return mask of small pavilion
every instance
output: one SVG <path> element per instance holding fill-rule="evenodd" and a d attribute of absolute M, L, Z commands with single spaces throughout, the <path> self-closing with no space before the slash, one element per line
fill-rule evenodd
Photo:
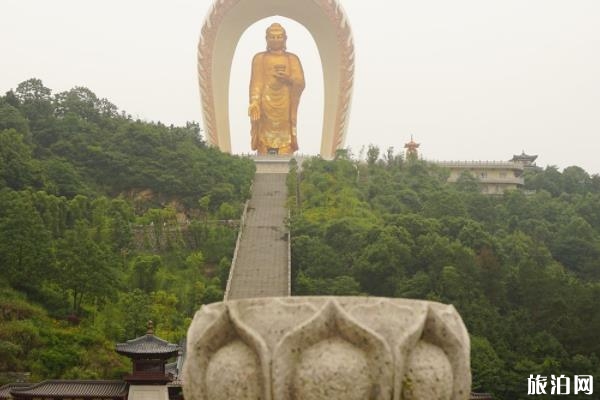
<path fill-rule="evenodd" d="M 519 155 L 513 155 L 513 157 L 510 161 L 521 164 L 526 168 L 534 168 L 536 167 L 535 160 L 537 159 L 538 155 L 529 155 L 522 151 L 523 152 Z"/>
<path fill-rule="evenodd" d="M 147 333 L 142 336 L 123 343 L 116 344 L 116 349 L 117 353 L 127 356 L 132 360 L 133 366 L 133 370 L 131 374 L 123 378 L 129 385 L 128 400 L 169 400 L 169 393 L 167 385 L 172 379 L 166 372 L 165 366 L 168 359 L 177 356 L 180 350 L 180 346 L 176 344 L 168 342 L 154 335 L 153 322 L 149 321 L 147 327 Z"/>
<path fill-rule="evenodd" d="M 168 359 L 177 356 L 180 348 L 177 344 L 170 343 L 154 335 L 153 326 L 153 322 L 149 320 L 146 334 L 137 338 L 121 343 L 116 344 L 116 352 L 132 359 L 133 365 L 133 369 L 132 373 L 123 379 L 130 384 L 159 385 L 164 385 L 172 380 L 166 374 L 165 366 Z"/>
<path fill-rule="evenodd" d="M 10 399 L 17 400 L 152 400 L 164 400 L 175 399 L 181 399 L 181 383 L 178 376 L 181 366 L 181 347 L 155 336 L 152 321 L 148 321 L 147 334 L 123 343 L 116 344 L 116 352 L 132 359 L 133 369 L 131 374 L 124 377 L 124 380 L 47 380 L 35 384 L 23 383 L 13 383 L 0 387 L 0 400 Z M 177 361 L 167 370 L 166 365 L 168 359 L 179 356 Z M 169 388 L 168 384 L 174 380 L 178 381 Z"/>

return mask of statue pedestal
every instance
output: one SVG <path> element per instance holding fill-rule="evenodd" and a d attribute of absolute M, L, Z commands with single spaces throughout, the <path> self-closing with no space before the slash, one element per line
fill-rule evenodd
<path fill-rule="evenodd" d="M 460 400 L 469 398 L 471 381 L 469 337 L 462 321 L 454 307 L 427 301 L 365 297 L 284 297 L 236 300 L 203 306 L 196 314 L 188 332 L 187 355 L 184 371 L 184 397 L 188 400 L 260 399 L 267 400 L 364 400 L 379 399 L 428 400 L 435 399 Z"/>
<path fill-rule="evenodd" d="M 285 156 L 279 155 L 264 155 L 260 156 L 255 156 L 253 157 L 256 167 L 256 174 L 265 173 L 278 173 L 287 174 L 289 171 L 289 163 L 293 156 L 289 155 Z"/>

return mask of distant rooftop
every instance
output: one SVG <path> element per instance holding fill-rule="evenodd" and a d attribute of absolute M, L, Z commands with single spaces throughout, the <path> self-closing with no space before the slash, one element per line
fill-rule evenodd
<path fill-rule="evenodd" d="M 84 380 L 48 380 L 36 384 L 24 387 L 15 387 L 11 388 L 10 393 L 14 399 L 22 399 L 41 398 L 48 399 L 83 398 L 106 399 L 125 399 L 128 392 L 128 386 L 126 382 L 122 381 Z"/>
<path fill-rule="evenodd" d="M 137 338 L 129 340 L 125 343 L 120 343 L 116 344 L 116 351 L 120 354 L 136 358 L 143 356 L 151 357 L 156 356 L 160 358 L 166 358 L 177 355 L 180 348 L 178 344 L 171 343 L 154 335 L 152 321 L 149 320 L 147 334 Z"/>
<path fill-rule="evenodd" d="M 537 159 L 538 155 L 529 155 L 522 151 L 523 152 L 519 155 L 514 155 L 512 159 L 510 161 L 514 162 L 518 162 L 522 163 L 527 166 L 532 165 L 536 159 Z"/>
<path fill-rule="evenodd" d="M 500 168 L 519 169 L 523 170 L 523 166 L 511 161 L 432 161 L 426 160 L 429 162 L 434 163 L 441 166 L 448 167 L 461 167 L 474 168 L 478 167 L 491 168 Z"/>
<path fill-rule="evenodd" d="M 17 388 L 25 388 L 33 385 L 29 383 L 22 383 L 18 382 L 20 383 L 10 383 L 0 387 L 0 399 L 4 400 L 5 399 L 11 399 L 10 390 Z"/>
<path fill-rule="evenodd" d="M 485 393 L 471 393 L 470 398 L 470 400 L 493 400 L 493 398 L 491 394 Z"/>

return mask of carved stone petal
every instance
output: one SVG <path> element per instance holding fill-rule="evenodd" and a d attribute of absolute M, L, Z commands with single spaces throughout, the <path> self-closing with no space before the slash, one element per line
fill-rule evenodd
<path fill-rule="evenodd" d="M 376 303 L 355 305 L 349 312 L 363 325 L 373 330 L 385 338 L 392 351 L 394 358 L 394 381 L 393 400 L 400 400 L 403 380 L 405 374 L 407 357 L 410 349 L 414 347 L 421 337 L 428 312 L 427 303 L 416 303 L 409 306 L 396 305 L 387 300 L 382 300 Z"/>
<path fill-rule="evenodd" d="M 211 358 L 208 364 L 206 372 L 206 388 L 207 398 L 211 400 L 228 400 L 232 399 L 243 400 L 254 400 L 264 398 L 261 393 L 259 360 L 255 353 L 244 343 L 240 340 L 236 339 L 218 350 Z"/>
<path fill-rule="evenodd" d="M 391 398 L 393 385 L 392 367 L 393 361 L 390 349 L 382 337 L 373 331 L 362 326 L 342 309 L 335 299 L 330 299 L 320 311 L 312 318 L 285 335 L 275 350 L 273 360 L 273 400 L 348 400 L 352 399 L 387 400 Z M 320 380 L 320 385 L 311 384 L 310 376 Z M 349 381 L 355 381 L 357 385 L 345 385 Z M 322 380 L 325 375 L 328 380 Z"/>
<path fill-rule="evenodd" d="M 423 340 L 417 343 L 412 350 L 407 360 L 407 365 L 402 392 L 402 400 L 451 400 L 453 395 L 453 388 L 454 376 L 452 368 L 447 355 L 441 348 Z M 463 396 L 461 400 L 467 398 Z"/>
<path fill-rule="evenodd" d="M 265 343 L 258 335 L 245 325 L 231 318 L 227 303 L 221 303 L 222 307 L 204 307 L 196 314 L 188 331 L 187 358 L 183 370 L 183 378 L 186 383 L 184 387 L 184 395 L 187 400 L 216 400 L 214 389 L 223 384 L 233 384 L 230 380 L 236 377 L 240 379 L 239 385 L 246 385 L 247 389 L 236 392 L 236 396 L 252 396 L 247 399 L 256 399 L 255 393 L 257 389 L 261 400 L 270 400 L 270 375 L 268 351 Z M 239 365 L 239 370 L 228 376 L 220 376 L 216 373 L 229 365 Z M 255 378 L 257 382 L 248 382 Z M 245 397 L 236 397 L 241 400 Z"/>
<path fill-rule="evenodd" d="M 246 300 L 238 301 L 230 305 L 231 312 L 240 320 L 253 330 L 259 333 L 266 343 L 271 353 L 285 334 L 295 327 L 303 323 L 316 314 L 317 308 L 307 302 L 299 303 L 287 303 L 278 299 L 273 299 L 273 301 L 266 302 L 261 299 Z"/>
<path fill-rule="evenodd" d="M 452 367 L 454 378 L 453 393 L 452 400 L 460 400 L 468 398 L 471 386 L 470 357 L 470 340 L 466 329 L 463 322 L 455 308 L 451 305 L 444 305 L 437 303 L 430 303 L 429 312 L 422 338 L 426 341 L 440 347 L 446 354 Z"/>
<path fill-rule="evenodd" d="M 215 322 L 215 320 L 225 312 L 225 307 L 224 303 L 216 303 L 214 304 L 204 306 L 195 313 L 192 325 L 194 325 L 195 329 L 189 329 L 187 336 L 187 343 L 194 343 L 204 334 L 205 330 Z"/>

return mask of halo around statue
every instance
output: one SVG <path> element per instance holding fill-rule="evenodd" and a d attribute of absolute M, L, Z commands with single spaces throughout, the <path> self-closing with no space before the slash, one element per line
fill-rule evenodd
<path fill-rule="evenodd" d="M 276 15 L 292 19 L 303 25 L 313 36 L 319 52 L 323 71 L 324 93 L 324 109 L 320 156 L 330 159 L 344 145 L 350 109 L 354 70 L 354 48 L 351 30 L 344 12 L 337 0 L 260 0 L 252 1 L 230 0 L 215 0 L 204 21 L 198 46 L 198 74 L 205 133 L 208 142 L 226 152 L 231 152 L 231 141 L 229 121 L 229 85 L 232 61 L 236 46 L 245 30 L 254 23 L 262 19 Z"/>

